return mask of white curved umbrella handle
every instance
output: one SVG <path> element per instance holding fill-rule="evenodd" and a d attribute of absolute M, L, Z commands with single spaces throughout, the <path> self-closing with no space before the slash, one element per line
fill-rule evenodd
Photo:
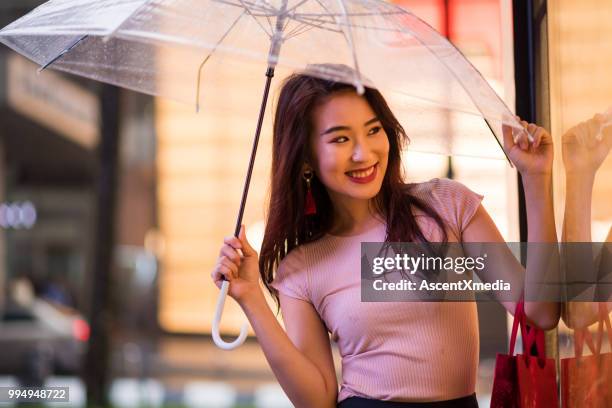
<path fill-rule="evenodd" d="M 248 334 L 248 323 L 244 323 L 241 329 L 239 336 L 232 342 L 225 342 L 221 337 L 219 333 L 219 325 L 220 323 L 225 301 L 229 287 L 229 281 L 223 280 L 216 307 L 215 313 L 212 326 L 212 335 L 214 343 L 220 348 L 226 350 L 231 350 L 236 348 L 243 344 Z"/>

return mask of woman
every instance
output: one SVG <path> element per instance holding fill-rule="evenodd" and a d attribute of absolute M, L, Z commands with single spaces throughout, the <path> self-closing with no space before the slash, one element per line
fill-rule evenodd
<path fill-rule="evenodd" d="M 370 88 L 360 97 L 350 85 L 315 78 L 305 74 L 294 74 L 282 85 L 274 122 L 271 198 L 260 258 L 246 240 L 243 226 L 238 238 L 226 237 L 212 277 L 219 288 L 224 277 L 230 281 L 229 294 L 241 305 L 281 386 L 296 407 L 477 407 L 474 391 L 478 358 L 478 327 L 475 303 L 360 303 L 360 245 L 361 241 L 503 242 L 502 237 L 480 203 L 482 197 L 450 179 L 410 185 L 402 182 L 400 150 L 407 141 L 406 134 L 378 91 Z M 534 136 L 533 145 L 521 138 L 515 146 L 508 128 L 505 137 L 507 152 L 523 175 L 528 205 L 529 240 L 556 242 L 551 197 L 552 147 L 550 137 L 543 129 L 524 124 Z M 557 303 L 526 303 L 527 317 L 541 328 L 555 327 L 560 316 Z M 286 332 L 281 327 L 266 303 L 259 278 L 280 303 Z M 339 393 L 328 331 L 342 354 L 342 381 Z M 505 279 L 519 283 L 524 272 L 518 263 Z M 527 274 L 536 274 L 543 261 L 536 256 L 528 262 Z M 507 309 L 513 313 L 515 302 L 504 302 Z"/>

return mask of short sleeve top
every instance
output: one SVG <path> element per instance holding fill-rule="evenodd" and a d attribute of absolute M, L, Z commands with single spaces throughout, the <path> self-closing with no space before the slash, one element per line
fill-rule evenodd
<path fill-rule="evenodd" d="M 361 242 L 384 242 L 386 234 L 386 224 L 381 222 L 359 235 L 347 236 L 326 235 L 318 240 L 293 249 L 281 262 L 271 286 L 283 294 L 311 303 L 329 330 L 332 340 L 336 342 L 342 359 L 342 376 L 338 402 L 351 396 L 398 401 L 435 401 L 463 397 L 475 391 L 479 344 L 476 305 L 472 302 L 361 302 L 361 279 L 360 268 Z M 435 179 L 412 185 L 412 194 L 434 208 L 444 221 L 449 242 L 460 242 L 463 232 L 475 213 L 483 197 L 458 182 L 446 179 Z M 421 212 L 413 209 L 420 227 L 429 241 L 435 242 L 441 239 L 440 229 L 432 219 Z"/>

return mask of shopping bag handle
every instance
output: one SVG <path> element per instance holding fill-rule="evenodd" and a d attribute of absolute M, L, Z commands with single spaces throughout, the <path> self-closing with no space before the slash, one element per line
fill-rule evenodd
<path fill-rule="evenodd" d="M 528 363 L 528 356 L 530 356 L 534 345 L 536 350 L 535 356 L 538 360 L 538 363 L 543 367 L 545 364 L 546 353 L 545 346 L 545 335 L 544 331 L 534 326 L 528 326 L 526 323 L 526 316 L 524 313 L 521 327 L 522 333 L 523 353 L 523 357 L 527 365 Z"/>
<path fill-rule="evenodd" d="M 607 330 L 607 334 L 609 342 L 610 347 L 612 347 L 612 325 L 610 319 L 610 311 L 608 310 L 605 302 L 600 302 L 599 304 L 600 322 L 601 320 L 604 324 L 604 325 Z M 603 338 L 603 333 L 601 335 Z M 600 348 L 601 346 L 601 341 L 600 343 Z"/>
<path fill-rule="evenodd" d="M 510 344 L 510 355 L 514 356 L 519 326 L 521 330 L 524 357 L 526 361 L 534 344 L 536 345 L 537 354 L 538 360 L 542 363 L 546 356 L 544 337 L 544 331 L 541 330 L 535 327 L 529 327 L 526 323 L 526 316 L 524 308 L 524 300 L 522 296 L 521 298 L 516 304 Z"/>
<path fill-rule="evenodd" d="M 519 324 L 522 324 L 524 317 L 524 304 L 522 298 L 516 304 L 515 310 L 512 330 L 511 334 L 509 355 L 514 356 L 516 341 L 518 333 Z"/>
<path fill-rule="evenodd" d="M 231 350 L 236 348 L 243 344 L 247 337 L 249 324 L 245 322 L 242 326 L 239 335 L 233 342 L 226 342 L 221 338 L 219 329 L 221 318 L 223 312 L 225 300 L 229 289 L 230 282 L 225 279 L 222 283 L 216 306 L 215 312 L 212 325 L 212 337 L 215 344 L 220 348 L 226 350 Z"/>
<path fill-rule="evenodd" d="M 609 341 L 609 344 L 612 345 L 612 327 L 608 311 L 605 303 L 601 302 L 598 304 L 599 314 L 598 325 L 596 337 L 596 341 L 594 344 L 593 339 L 588 327 L 574 330 L 574 348 L 576 357 L 582 357 L 584 343 L 586 342 L 587 346 L 593 355 L 599 355 L 601 352 L 601 348 L 603 343 L 604 333 L 606 333 Z"/>

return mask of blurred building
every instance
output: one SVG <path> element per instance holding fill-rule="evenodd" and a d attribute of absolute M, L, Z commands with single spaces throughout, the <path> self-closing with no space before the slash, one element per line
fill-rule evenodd
<path fill-rule="evenodd" d="M 92 289 L 90 283 L 95 239 L 93 227 L 96 217 L 102 209 L 96 208 L 95 194 L 99 172 L 99 144 L 101 136 L 101 84 L 49 69 L 38 74 L 36 65 L 4 47 L 0 51 L 0 195 L 0 308 L 7 290 L 7 282 L 18 277 L 26 277 L 32 281 L 37 295 L 76 309 L 87 316 Z M 156 333 L 157 261 L 155 252 L 156 220 L 155 129 L 153 123 L 153 99 L 148 97 L 122 90 L 119 113 L 120 133 L 120 163 L 115 244 L 113 308 L 121 312 L 115 314 L 115 325 L 123 335 L 132 332 Z M 0 24 L 4 25 L 26 13 L 43 1 L 3 1 L 0 7 Z"/>

